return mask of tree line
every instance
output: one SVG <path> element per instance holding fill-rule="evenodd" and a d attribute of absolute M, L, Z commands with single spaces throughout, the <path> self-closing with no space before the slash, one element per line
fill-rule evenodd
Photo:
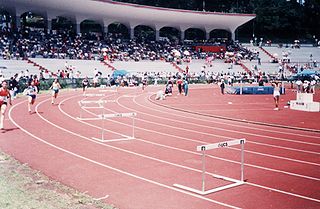
<path fill-rule="evenodd" d="M 254 36 L 265 40 L 270 39 L 276 41 L 292 41 L 296 39 L 307 42 L 312 42 L 316 39 L 320 40 L 320 0 L 304 0 L 304 4 L 299 4 L 299 1 L 295 0 L 203 0 L 124 0 L 116 0 L 118 1 L 130 3 L 147 5 L 152 6 L 201 11 L 222 12 L 243 13 L 256 14 L 256 18 L 253 20 L 238 28 L 237 35 L 239 39 L 250 39 Z"/>

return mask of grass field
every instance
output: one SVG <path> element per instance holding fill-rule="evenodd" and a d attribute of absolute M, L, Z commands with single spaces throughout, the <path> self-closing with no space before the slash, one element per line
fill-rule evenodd
<path fill-rule="evenodd" d="M 0 208 L 3 209 L 115 209 L 115 207 L 106 205 L 100 201 L 94 199 L 83 193 L 81 193 L 71 188 L 69 188 L 55 181 L 50 180 L 49 178 L 37 171 L 33 170 L 26 164 L 21 164 L 16 160 L 0 151 Z"/>

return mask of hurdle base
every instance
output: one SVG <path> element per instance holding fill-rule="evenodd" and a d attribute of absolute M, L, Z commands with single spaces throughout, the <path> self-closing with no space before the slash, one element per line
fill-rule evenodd
<path fill-rule="evenodd" d="M 108 140 L 108 139 L 103 140 L 100 138 L 93 137 L 91 138 L 97 141 L 105 143 L 108 142 L 112 142 L 123 141 L 127 141 L 135 139 L 134 137 L 121 138 L 117 139 L 112 139 Z"/>
<path fill-rule="evenodd" d="M 243 181 L 239 181 L 237 182 L 223 186 L 212 189 L 205 191 L 203 191 L 192 188 L 183 185 L 177 184 L 172 185 L 178 188 L 192 192 L 198 194 L 202 195 L 206 195 L 220 191 L 231 188 L 242 185 L 243 184 L 245 183 Z"/>

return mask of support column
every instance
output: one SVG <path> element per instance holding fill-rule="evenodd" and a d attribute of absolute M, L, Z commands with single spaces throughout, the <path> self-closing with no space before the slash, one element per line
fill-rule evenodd
<path fill-rule="evenodd" d="M 81 33 L 80 23 L 77 22 L 76 25 L 76 32 L 77 34 Z"/>
<path fill-rule="evenodd" d="M 235 31 L 233 31 L 231 32 L 232 36 L 232 40 L 235 41 L 236 40 L 236 36 Z"/>
<path fill-rule="evenodd" d="M 134 28 L 136 27 L 130 27 L 130 38 L 131 40 L 134 39 Z"/>
<path fill-rule="evenodd" d="M 210 30 L 208 33 L 206 30 L 206 40 L 209 40 L 210 38 Z"/>
<path fill-rule="evenodd" d="M 159 41 L 160 35 L 160 30 L 156 29 L 155 31 L 156 37 L 156 41 Z"/>
<path fill-rule="evenodd" d="M 236 41 L 236 29 L 232 29 L 230 30 L 231 34 L 232 41 Z"/>
<path fill-rule="evenodd" d="M 21 20 L 20 16 L 16 16 L 16 20 L 15 18 L 16 22 L 15 30 L 18 31 L 21 29 Z"/>
<path fill-rule="evenodd" d="M 184 41 L 185 37 L 185 30 L 180 30 L 180 41 Z"/>
<path fill-rule="evenodd" d="M 49 34 L 51 32 L 52 28 L 52 19 L 48 19 L 47 22 L 47 33 Z"/>
<path fill-rule="evenodd" d="M 104 30 L 103 31 L 106 36 L 108 33 L 108 25 L 104 25 Z"/>

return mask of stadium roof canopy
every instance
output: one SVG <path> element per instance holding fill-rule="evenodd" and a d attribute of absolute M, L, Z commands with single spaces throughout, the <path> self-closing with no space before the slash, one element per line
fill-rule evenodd
<path fill-rule="evenodd" d="M 28 0 L 0 0 L 1 7 L 8 11 L 19 19 L 22 14 L 30 11 L 44 16 L 49 22 L 59 16 L 69 17 L 70 19 L 74 20 L 78 27 L 77 27 L 80 32 L 80 23 L 85 20 L 95 20 L 106 28 L 111 24 L 116 22 L 121 23 L 128 27 L 133 35 L 134 28 L 139 25 L 144 25 L 153 28 L 159 37 L 159 30 L 164 27 L 173 27 L 183 32 L 190 28 L 197 28 L 206 32 L 207 38 L 211 31 L 216 29 L 225 30 L 231 32 L 234 40 L 234 33 L 237 28 L 243 24 L 255 18 L 255 14 L 245 14 L 227 13 L 209 12 L 171 9 L 156 7 L 138 5 L 119 2 L 116 2 L 109 0 Z"/>

